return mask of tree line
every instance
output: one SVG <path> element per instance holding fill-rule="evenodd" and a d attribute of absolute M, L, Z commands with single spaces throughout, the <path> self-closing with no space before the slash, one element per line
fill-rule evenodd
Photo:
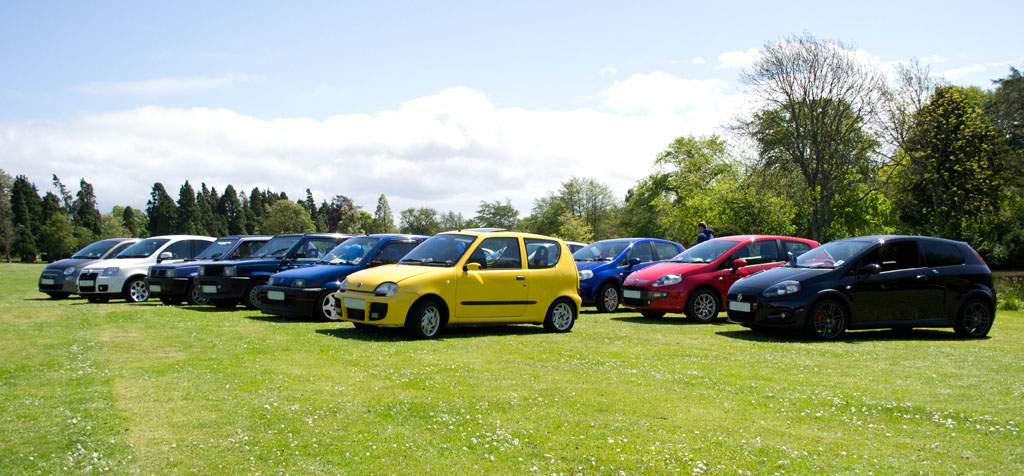
<path fill-rule="evenodd" d="M 763 55 L 740 75 L 756 107 L 729 125 L 724 136 L 679 136 L 654 158 L 654 172 L 638 181 L 621 199 L 607 185 L 589 177 L 572 177 L 535 201 L 525 218 L 508 200 L 481 201 L 475 216 L 423 207 L 400 210 L 397 222 L 385 196 L 381 194 L 372 215 L 343 194 L 317 203 L 307 188 L 305 200 L 290 201 L 286 194 L 253 188 L 248 194 L 228 185 L 221 194 L 203 183 L 197 192 L 186 180 L 175 199 L 157 182 L 143 211 L 121 206 L 104 215 L 97 210 L 93 187 L 83 179 L 75 196 L 53 175 L 54 191 L 39 197 L 38 189 L 23 176 L 12 177 L 0 170 L 0 251 L 30 261 L 40 252 L 58 258 L 99 237 L 187 233 L 219 236 L 244 233 L 337 232 L 350 234 L 396 232 L 431 235 L 441 231 L 473 227 L 496 227 L 544 234 L 584 242 L 622 236 L 660 237 L 691 245 L 695 240 L 695 222 L 708 221 L 719 236 L 743 233 L 767 233 L 803 236 L 822 241 L 867 234 L 921 234 L 968 241 L 994 266 L 1024 266 L 1024 179 L 1024 78 L 1014 66 L 1006 77 L 995 79 L 991 90 L 947 84 L 916 62 L 897 67 L 895 79 L 858 60 L 853 48 L 805 34 L 766 44 Z"/>

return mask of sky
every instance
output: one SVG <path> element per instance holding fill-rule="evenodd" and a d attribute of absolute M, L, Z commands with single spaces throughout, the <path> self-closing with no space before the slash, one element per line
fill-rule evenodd
<path fill-rule="evenodd" d="M 12 175 L 26 175 L 45 194 L 55 173 L 73 192 L 82 178 L 94 186 L 101 212 L 120 204 L 144 209 L 154 182 L 161 182 L 175 199 L 180 185 L 270 189 L 300 200 L 308 187 L 318 202 L 342 193 L 372 213 L 381 194 L 387 196 L 393 211 L 422 206 L 474 216 L 481 201 L 510 200 L 525 218 L 536 200 L 573 176 L 594 178 L 610 186 L 620 200 L 636 181 L 652 172 L 654 158 L 678 136 L 722 133 L 751 106 L 739 75 L 768 43 L 804 33 L 844 43 L 884 72 L 915 58 L 950 83 L 992 89 L 992 80 L 1007 76 L 1011 66 L 1024 69 L 1024 46 L 1017 28 L 1024 11 L 1024 2 L 675 2 L 545 1 L 213 2 L 7 1 L 0 3 L 0 168 Z"/>

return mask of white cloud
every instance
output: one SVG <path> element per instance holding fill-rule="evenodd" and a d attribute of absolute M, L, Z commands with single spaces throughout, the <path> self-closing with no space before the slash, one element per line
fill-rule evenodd
<path fill-rule="evenodd" d="M 706 64 L 707 60 L 703 57 L 699 56 L 695 57 L 691 60 L 691 64 L 697 65 Z"/>
<path fill-rule="evenodd" d="M 752 64 L 758 59 L 761 54 L 758 48 L 751 48 L 745 51 L 730 51 L 719 54 L 718 59 L 718 64 L 717 69 L 737 69 L 745 67 Z"/>
<path fill-rule="evenodd" d="M 115 205 L 144 206 L 153 183 L 160 180 L 173 196 L 186 178 L 197 188 L 202 181 L 222 191 L 228 183 L 246 192 L 255 186 L 286 192 L 295 200 L 309 187 L 318 201 L 344 193 L 371 212 L 380 193 L 387 195 L 394 211 L 414 206 L 430 206 L 442 211 L 453 209 L 472 217 L 480 201 L 510 198 L 524 216 L 530 213 L 532 202 L 574 175 L 592 177 L 609 184 L 620 198 L 640 178 L 650 173 L 654 156 L 679 135 L 711 132 L 738 96 L 728 96 L 724 82 L 687 80 L 656 71 L 615 83 L 600 95 L 605 102 L 601 110 L 589 108 L 565 111 L 495 107 L 482 92 L 465 88 L 454 88 L 403 103 L 398 108 L 370 114 L 336 115 L 321 121 L 302 117 L 267 120 L 224 109 L 177 109 L 153 107 L 83 116 L 56 122 L 24 121 L 0 123 L 0 167 L 13 174 L 27 174 L 44 192 L 53 172 L 70 184 L 82 177 L 94 185 L 103 211 Z"/>
<path fill-rule="evenodd" d="M 262 79 L 260 75 L 225 75 L 214 77 L 203 76 L 185 77 L 171 77 L 119 82 L 93 82 L 73 87 L 73 91 L 96 95 L 128 95 L 151 96 L 205 90 L 228 88 L 234 87 L 237 83 Z"/>
<path fill-rule="evenodd" d="M 617 67 L 613 65 L 608 65 L 598 70 L 598 74 L 603 77 L 606 76 L 615 75 L 618 71 Z"/>

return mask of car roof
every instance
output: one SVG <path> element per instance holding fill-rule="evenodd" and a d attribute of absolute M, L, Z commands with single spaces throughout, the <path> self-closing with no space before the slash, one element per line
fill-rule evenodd
<path fill-rule="evenodd" d="M 308 233 L 300 236 L 309 237 L 316 237 L 337 238 L 350 238 L 354 236 L 352 235 L 336 233 Z"/>
<path fill-rule="evenodd" d="M 926 240 L 941 241 L 955 244 L 965 242 L 938 237 L 911 235 L 868 235 L 870 236 L 853 237 L 836 240 L 834 241 L 851 241 L 870 242 L 872 243 L 884 241 L 899 240 L 908 240 L 912 239 L 917 240 Z"/>
<path fill-rule="evenodd" d="M 384 233 L 374 234 L 361 235 L 367 237 L 371 237 L 385 239 L 426 239 L 430 237 L 423 235 L 406 234 Z M 360 236 L 353 236 L 353 238 L 357 238 Z"/>
<path fill-rule="evenodd" d="M 177 240 L 192 239 L 210 241 L 215 241 L 216 239 L 212 237 L 207 236 L 191 235 L 167 235 L 151 236 L 146 239 L 164 239 Z"/>
<path fill-rule="evenodd" d="M 633 243 L 644 240 L 657 241 L 676 244 L 678 244 L 669 240 L 662 239 L 656 238 L 640 238 L 632 237 L 628 238 L 617 238 L 602 240 L 595 242 L 590 244 L 612 242 L 624 242 Z"/>
<path fill-rule="evenodd" d="M 523 232 L 508 231 L 501 229 L 483 229 L 477 228 L 475 229 L 465 229 L 440 233 L 441 234 L 461 234 L 475 236 L 498 237 L 514 237 L 533 238 L 550 240 L 563 241 L 558 238 L 549 236 Z"/>
<path fill-rule="evenodd" d="M 735 240 L 743 241 L 770 240 L 774 239 L 785 240 L 795 240 L 807 242 L 815 242 L 815 240 L 799 237 L 776 235 L 762 235 L 748 234 L 746 235 L 733 235 L 718 237 L 708 241 L 737 241 Z"/>

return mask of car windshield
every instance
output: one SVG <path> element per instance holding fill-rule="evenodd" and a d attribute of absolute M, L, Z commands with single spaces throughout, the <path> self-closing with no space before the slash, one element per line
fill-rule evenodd
<path fill-rule="evenodd" d="M 320 261 L 321 263 L 351 265 L 358 265 L 365 259 L 370 251 L 380 242 L 380 238 L 362 237 L 357 237 L 346 240 L 328 252 Z"/>
<path fill-rule="evenodd" d="M 630 243 L 627 241 L 605 241 L 590 244 L 573 253 L 574 260 L 583 262 L 590 261 L 610 261 L 616 258 Z"/>
<path fill-rule="evenodd" d="M 279 258 L 284 257 L 287 252 L 303 237 L 301 236 L 277 236 L 268 241 L 260 250 L 252 255 L 252 258 Z"/>
<path fill-rule="evenodd" d="M 239 240 L 235 239 L 218 239 L 197 256 L 194 260 L 218 260 L 222 258 L 224 254 L 231 250 L 232 246 Z"/>
<path fill-rule="evenodd" d="M 166 239 L 158 238 L 151 238 L 140 241 L 121 252 L 116 258 L 118 259 L 133 258 L 145 258 L 152 255 L 166 243 L 170 240 Z"/>
<path fill-rule="evenodd" d="M 435 266 L 454 266 L 462 257 L 476 239 L 476 236 L 457 234 L 442 234 L 431 237 L 415 248 L 399 261 L 400 264 L 405 264 Z"/>
<path fill-rule="evenodd" d="M 850 260 L 864 250 L 872 245 L 871 241 L 848 240 L 840 240 L 823 245 L 806 252 L 797 257 L 795 265 L 786 265 L 788 266 L 817 268 L 835 268 Z"/>
<path fill-rule="evenodd" d="M 696 245 L 670 259 L 669 262 L 680 263 L 711 263 L 720 257 L 739 243 L 739 241 L 727 240 L 709 240 Z"/>
<path fill-rule="evenodd" d="M 75 253 L 71 258 L 78 259 L 96 259 L 102 257 L 102 255 L 119 243 L 119 241 L 113 240 L 103 240 L 91 244 L 80 250 Z"/>

